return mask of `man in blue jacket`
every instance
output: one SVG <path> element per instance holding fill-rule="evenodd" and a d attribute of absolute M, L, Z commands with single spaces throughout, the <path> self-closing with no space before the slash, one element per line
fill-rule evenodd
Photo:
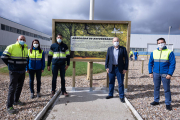
<path fill-rule="evenodd" d="M 124 96 L 124 75 L 128 69 L 128 57 L 127 52 L 125 47 L 119 46 L 119 38 L 115 37 L 113 40 L 113 46 L 109 47 L 107 51 L 106 59 L 105 64 L 105 68 L 109 76 L 109 93 L 107 97 L 105 98 L 108 99 L 113 98 L 114 87 L 115 81 L 115 76 L 117 76 L 119 92 L 119 95 L 121 102 L 125 103 Z"/>
<path fill-rule="evenodd" d="M 160 38 L 157 40 L 158 48 L 151 53 L 149 61 L 149 66 L 148 64 L 149 70 L 149 74 L 152 79 L 153 77 L 154 87 L 154 101 L 151 103 L 149 104 L 154 105 L 159 105 L 160 93 L 160 89 L 161 81 L 162 81 L 164 89 L 165 97 L 165 102 L 167 111 L 168 110 L 172 110 L 171 105 L 171 97 L 170 86 L 170 82 L 171 76 L 172 76 L 175 69 L 176 61 L 175 62 L 175 57 L 174 53 L 165 46 L 166 42 L 164 38 Z"/>
<path fill-rule="evenodd" d="M 137 60 L 138 56 L 138 52 L 139 51 L 135 50 L 134 55 L 134 59 Z"/>
<path fill-rule="evenodd" d="M 51 97 L 53 97 L 55 93 L 56 87 L 56 83 L 58 74 L 58 70 L 60 70 L 61 82 L 61 88 L 62 94 L 66 96 L 67 98 L 68 94 L 66 91 L 65 86 L 65 72 L 68 68 L 70 64 L 70 55 L 67 45 L 62 42 L 63 38 L 64 37 L 60 34 L 58 34 L 56 38 L 57 42 L 51 45 L 48 57 L 48 71 L 50 71 L 50 65 L 52 60 L 52 75 L 53 73 L 52 80 L 52 90 Z"/>

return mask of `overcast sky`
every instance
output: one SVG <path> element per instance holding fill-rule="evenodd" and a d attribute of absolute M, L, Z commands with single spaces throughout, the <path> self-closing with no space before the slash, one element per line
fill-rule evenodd
<path fill-rule="evenodd" d="M 171 34 L 180 34 L 180 0 L 95 0 L 94 17 L 95 20 L 106 20 L 131 21 L 132 26 L 131 27 L 131 33 L 142 34 L 168 34 L 169 26 L 172 26 L 171 30 Z M 52 19 L 71 19 L 88 20 L 89 16 L 90 0 L 0 0 L 0 16 L 19 23 L 37 30 L 45 33 L 51 35 L 52 31 Z"/>

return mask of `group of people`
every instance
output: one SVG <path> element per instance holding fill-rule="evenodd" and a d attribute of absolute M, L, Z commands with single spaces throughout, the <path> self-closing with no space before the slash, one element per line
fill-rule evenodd
<path fill-rule="evenodd" d="M 172 110 L 171 103 L 170 81 L 172 75 L 173 75 L 175 68 L 176 62 L 174 53 L 169 48 L 168 50 L 166 46 L 166 42 L 164 38 L 158 38 L 157 41 L 158 48 L 151 53 L 148 66 L 150 79 L 151 78 L 153 78 L 154 86 L 154 101 L 150 103 L 151 105 L 156 106 L 154 105 L 159 105 L 160 95 L 160 90 L 161 80 L 164 88 L 166 109 L 168 110 Z M 119 40 L 116 36 L 113 40 L 113 46 L 108 48 L 106 58 L 105 67 L 107 72 L 109 76 L 109 93 L 107 97 L 105 98 L 108 99 L 113 98 L 114 87 L 115 81 L 115 76 L 117 76 L 117 77 L 119 92 L 120 101 L 124 103 L 125 102 L 124 97 L 124 83 L 123 85 L 124 79 L 124 74 L 127 72 L 128 68 L 128 57 L 127 52 L 125 47 L 119 46 Z M 137 55 L 137 51 L 134 54 Z M 136 55 L 135 59 L 138 57 Z M 130 52 L 131 54 L 132 56 L 132 52 Z"/>
<path fill-rule="evenodd" d="M 135 50 L 134 55 L 134 60 L 137 60 L 139 55 L 137 50 Z M 129 55 L 130 60 L 132 61 L 133 59 L 133 54 L 132 50 L 130 50 Z"/>
<path fill-rule="evenodd" d="M 8 95 L 7 104 L 7 112 L 11 114 L 17 113 L 13 106 L 14 105 L 24 105 L 25 103 L 19 100 L 23 85 L 25 77 L 25 72 L 29 73 L 29 77 L 30 81 L 29 82 L 31 95 L 29 96 L 33 99 L 35 97 L 34 92 L 34 76 L 36 73 L 37 87 L 37 97 L 41 97 L 40 91 L 41 85 L 41 75 L 44 70 L 45 66 L 45 55 L 44 51 L 40 47 L 40 42 L 36 39 L 32 41 L 31 49 L 30 47 L 29 51 L 26 43 L 25 45 L 26 39 L 22 34 L 18 38 L 16 43 L 8 46 L 3 53 L 1 57 L 5 64 L 8 66 L 10 79 Z M 160 97 L 159 96 L 161 80 L 163 82 L 163 86 L 165 91 L 165 101 L 167 110 L 171 110 L 171 102 L 170 81 L 171 77 L 175 69 L 176 62 L 174 53 L 165 46 L 166 42 L 164 38 L 160 38 L 157 40 L 158 48 L 154 50 L 150 56 L 149 63 L 148 68 L 149 66 L 149 74 L 152 79 L 153 77 L 154 87 L 154 101 L 150 105 L 159 105 L 159 101 Z M 117 76 L 118 85 L 119 91 L 119 97 L 121 102 L 123 103 L 125 102 L 124 95 L 124 75 L 128 69 L 128 55 L 125 47 L 119 45 L 119 37 L 114 37 L 113 41 L 113 46 L 109 47 L 107 51 L 106 59 L 105 64 L 105 68 L 109 76 L 109 93 L 106 99 L 114 98 L 113 97 L 115 80 L 115 76 Z M 61 87 L 62 95 L 68 96 L 65 86 L 65 72 L 68 68 L 70 64 L 70 53 L 67 45 L 62 42 L 63 38 L 62 34 L 57 34 L 56 41 L 55 43 L 51 45 L 48 57 L 47 68 L 50 72 L 50 66 L 52 61 L 52 84 L 51 97 L 53 97 L 56 91 L 56 83 L 59 69 L 60 71 L 61 83 Z M 133 55 L 138 55 L 138 51 Z"/>
<path fill-rule="evenodd" d="M 35 98 L 37 96 L 38 98 L 41 97 L 40 91 L 41 87 L 41 76 L 43 71 L 44 73 L 45 63 L 45 54 L 43 50 L 41 49 L 39 40 L 36 39 L 32 41 L 32 44 L 29 50 L 27 44 L 25 44 L 26 42 L 26 38 L 22 35 L 20 36 L 19 36 L 16 43 L 14 44 L 9 45 L 4 51 L 1 57 L 1 58 L 8 67 L 9 71 L 10 80 L 9 87 L 7 103 L 7 111 L 9 114 L 13 114 L 17 112 L 14 108 L 13 105 L 25 105 L 25 103 L 19 100 L 25 78 L 25 73 L 26 71 L 29 75 L 29 83 L 31 95 L 30 94 L 31 99 Z M 69 51 L 67 45 L 62 42 L 63 38 L 61 34 L 58 34 L 56 38 L 57 39 L 56 43 L 52 44 L 48 55 L 48 61 L 47 68 L 49 72 L 50 70 L 50 66 L 52 61 L 52 90 L 51 97 L 53 97 L 55 93 L 56 87 L 56 82 L 58 74 L 58 70 L 60 70 L 61 82 L 61 90 L 63 95 L 68 96 L 68 93 L 66 92 L 65 85 L 65 72 L 70 64 L 70 56 Z M 34 84 L 34 77 L 36 73 L 37 87 L 37 93 L 35 97 Z"/>

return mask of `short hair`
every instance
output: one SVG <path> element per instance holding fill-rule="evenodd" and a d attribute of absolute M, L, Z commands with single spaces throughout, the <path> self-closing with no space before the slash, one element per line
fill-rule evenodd
<path fill-rule="evenodd" d="M 57 36 L 62 36 L 63 37 L 61 33 L 58 33 Z"/>
<path fill-rule="evenodd" d="M 164 38 L 159 38 L 158 40 L 157 38 L 157 43 L 158 45 L 158 41 L 161 40 L 163 40 L 166 44 L 166 42 Z"/>

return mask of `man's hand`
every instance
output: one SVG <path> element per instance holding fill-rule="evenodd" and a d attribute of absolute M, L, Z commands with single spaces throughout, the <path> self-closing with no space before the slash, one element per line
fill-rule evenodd
<path fill-rule="evenodd" d="M 40 71 L 43 72 L 44 72 L 44 70 Z"/>
<path fill-rule="evenodd" d="M 107 73 L 109 73 L 109 68 L 106 69 Z"/>
<path fill-rule="evenodd" d="M 125 74 L 127 71 L 128 70 L 123 70 L 123 74 Z"/>
<path fill-rule="evenodd" d="M 167 75 L 166 78 L 167 79 L 171 79 L 171 75 Z"/>
<path fill-rule="evenodd" d="M 153 74 L 149 74 L 149 77 L 152 78 L 153 78 Z"/>
<path fill-rule="evenodd" d="M 48 71 L 50 71 L 50 66 L 47 67 Z"/>
<path fill-rule="evenodd" d="M 65 71 L 67 70 L 69 66 L 67 65 L 66 64 Z"/>
<path fill-rule="evenodd" d="M 27 70 L 26 73 L 29 73 L 29 70 Z"/>

